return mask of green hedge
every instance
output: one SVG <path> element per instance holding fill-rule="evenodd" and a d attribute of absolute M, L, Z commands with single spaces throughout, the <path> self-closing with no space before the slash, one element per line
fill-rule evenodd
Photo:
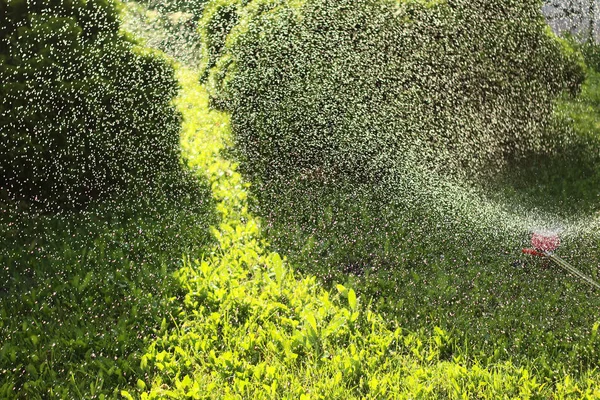
<path fill-rule="evenodd" d="M 408 159 L 441 171 L 472 172 L 490 164 L 495 168 L 502 166 L 506 157 L 517 155 L 524 149 L 547 147 L 552 140 L 546 133 L 555 96 L 565 90 L 576 92 L 584 76 L 582 62 L 578 54 L 553 36 L 542 18 L 539 1 L 406 1 L 370 0 L 365 2 L 312 0 L 305 1 L 255 0 L 239 11 L 240 21 L 227 37 L 226 46 L 211 73 L 209 84 L 214 104 L 232 112 L 232 127 L 247 171 L 261 177 L 302 172 L 308 175 L 359 178 L 364 181 L 376 181 L 399 174 Z"/>
<path fill-rule="evenodd" d="M 202 82 L 206 81 L 211 70 L 215 65 L 218 59 L 222 56 L 225 49 L 225 41 L 232 28 L 236 25 L 239 19 L 238 10 L 245 5 L 248 1 L 232 0 L 216 0 L 208 3 L 200 21 L 199 30 L 203 47 L 203 53 L 200 70 L 200 78 Z"/>
<path fill-rule="evenodd" d="M 77 207 L 119 189 L 130 188 L 133 183 L 147 185 L 159 175 L 178 168 L 178 139 L 181 118 L 171 103 L 178 89 L 171 65 L 163 58 L 142 49 L 131 39 L 119 33 L 118 11 L 114 0 L 77 1 L 0 0 L 0 9 L 0 89 L 0 171 L 0 192 L 14 200 L 24 200 L 49 208 Z"/>

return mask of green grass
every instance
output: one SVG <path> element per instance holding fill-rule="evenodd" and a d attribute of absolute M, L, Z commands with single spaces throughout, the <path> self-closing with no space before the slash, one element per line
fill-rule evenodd
<path fill-rule="evenodd" d="M 406 321 L 386 319 L 366 297 L 356 295 L 364 283 L 357 278 L 343 286 L 333 283 L 326 290 L 321 280 L 309 274 L 296 272 L 288 261 L 270 250 L 263 238 L 265 225 L 249 212 L 248 186 L 236 170 L 237 166 L 225 157 L 230 135 L 227 115 L 209 109 L 207 96 L 191 71 L 179 74 L 185 89 L 179 103 L 185 119 L 184 142 L 190 166 L 197 171 L 207 173 L 222 221 L 214 233 L 219 242 L 209 256 L 202 259 L 189 258 L 175 276 L 186 293 L 175 327 L 163 330 L 141 358 L 141 366 L 146 374 L 137 384 L 122 392 L 123 398 L 187 398 L 202 399 L 225 398 L 373 398 L 558 398 L 597 398 L 600 394 L 597 388 L 600 379 L 593 369 L 578 371 L 563 367 L 549 374 L 532 364 L 515 363 L 503 357 L 494 358 L 494 350 L 504 353 L 503 343 L 489 343 L 490 354 L 475 353 L 477 348 L 459 340 L 447 331 L 436 327 L 423 314 L 418 329 L 410 329 Z M 408 275 L 405 280 L 416 283 L 415 293 L 399 293 L 393 298 L 382 298 L 390 304 L 407 303 L 425 313 L 428 307 L 414 296 L 431 297 L 446 290 L 436 280 L 422 285 L 418 280 Z M 528 318 L 516 317 L 515 311 L 534 310 L 530 304 L 533 294 L 522 294 L 509 318 L 524 326 Z M 484 293 L 470 290 L 477 308 L 482 304 Z M 593 346 L 579 349 L 578 357 L 592 351 L 590 359 L 595 360 Z M 473 324 L 495 316 L 483 314 L 469 319 Z M 444 276 L 432 262 L 432 275 Z M 596 325 L 588 342 L 595 343 Z M 492 281 L 482 276 L 481 282 Z"/>
<path fill-rule="evenodd" d="M 354 189 L 335 190 L 308 180 L 266 187 L 248 185 L 228 155 L 232 144 L 228 115 L 209 109 L 207 95 L 194 70 L 180 67 L 177 74 L 183 89 L 176 104 L 184 116 L 182 142 L 185 164 L 204 185 L 115 200 L 82 212 L 51 216 L 3 213 L 0 240 L 0 282 L 9 282 L 0 288 L 0 398 L 254 398 L 346 399 L 533 398 L 600 398 L 598 323 L 593 311 L 600 305 L 597 294 L 559 269 L 533 261 L 521 262 L 518 252 L 527 234 L 488 231 L 467 220 L 468 229 L 453 231 L 461 222 L 420 203 L 409 214 L 403 205 L 381 203 L 388 196 Z M 580 238 L 573 235 L 565 239 L 560 255 L 582 263 L 596 257 L 597 239 L 589 237 L 587 254 L 577 243 Z M 506 248 L 506 235 L 515 242 Z M 576 265 L 593 275 L 586 264 Z M 467 205 L 476 208 L 486 201 Z"/>
<path fill-rule="evenodd" d="M 132 382 L 139 373 L 140 351 L 160 327 L 163 320 L 170 324 L 178 306 L 177 300 L 180 290 L 171 277 L 172 272 L 181 264 L 183 254 L 200 254 L 210 241 L 208 226 L 213 217 L 210 196 L 204 186 L 188 188 L 187 193 L 181 192 L 147 195 L 135 202 L 115 201 L 95 206 L 84 212 L 74 212 L 66 215 L 38 216 L 18 215 L 4 221 L 0 238 L 0 283 L 0 398 L 101 398 Z"/>
<path fill-rule="evenodd" d="M 592 329 L 598 318 L 591 311 L 600 306 L 600 298 L 594 290 L 555 266 L 521 255 L 521 248 L 527 246 L 527 231 L 505 232 L 500 218 L 491 220 L 499 225 L 495 227 L 483 218 L 468 222 L 462 213 L 451 208 L 449 212 L 382 204 L 381 199 L 366 192 L 330 190 L 314 185 L 299 183 L 265 189 L 257 211 L 264 216 L 265 233 L 275 250 L 287 255 L 292 263 L 304 273 L 317 275 L 326 286 L 348 282 L 390 320 L 410 330 L 430 330 L 438 326 L 451 333 L 453 351 L 461 355 L 466 347 L 470 355 L 491 364 L 503 361 L 512 361 L 520 365 L 535 366 L 545 378 L 554 379 L 565 371 L 582 372 L 596 368 L 600 342 L 592 338 Z M 596 277 L 597 237 L 579 237 L 565 236 L 559 253 L 588 274 Z M 482 200 L 479 204 L 482 208 L 490 205 Z"/>

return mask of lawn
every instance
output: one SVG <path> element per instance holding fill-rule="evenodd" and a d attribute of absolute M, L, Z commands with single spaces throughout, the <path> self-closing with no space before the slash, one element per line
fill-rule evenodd
<path fill-rule="evenodd" d="M 117 200 L 82 211 L 49 216 L 41 215 L 3 215 L 0 254 L 1 271 L 0 312 L 2 318 L 0 324 L 0 398 L 93 398 L 136 380 L 142 348 L 160 329 L 171 325 L 179 307 L 178 301 L 181 291 L 170 275 L 181 265 L 183 254 L 200 256 L 212 240 L 207 230 L 214 213 L 206 186 L 198 184 L 183 191 L 167 190 L 163 193 L 145 193 L 136 201 Z"/>
<path fill-rule="evenodd" d="M 598 319 L 593 312 L 600 304 L 598 293 L 557 267 L 519 254 L 536 224 L 556 223 L 563 226 L 560 255 L 597 279 L 598 232 L 594 190 L 597 174 L 593 157 L 579 165 L 562 158 L 535 160 L 548 166 L 543 176 L 532 178 L 537 165 L 526 160 L 490 184 L 477 186 L 415 173 L 398 194 L 345 182 L 332 187 L 304 175 L 291 182 L 250 183 L 243 177 L 234 155 L 229 114 L 209 108 L 209 98 L 183 40 L 170 41 L 164 25 L 185 23 L 185 16 L 165 17 L 130 1 L 124 9 L 125 28 L 177 58 L 177 77 L 182 88 L 175 104 L 184 117 L 181 137 L 182 163 L 189 175 L 185 185 L 159 182 L 147 191 L 89 206 L 86 210 L 44 216 L 19 209 L 3 212 L 0 222 L 0 398 L 178 398 L 203 399 L 226 398 L 374 399 L 447 398 L 600 398 Z M 597 145 L 590 109 L 596 104 L 597 75 L 591 75 L 579 101 L 562 103 L 557 109 L 577 122 L 577 133 L 589 135 L 590 149 Z M 556 179 L 563 172 L 572 179 Z"/>
<path fill-rule="evenodd" d="M 293 265 L 264 242 L 266 222 L 249 213 L 248 188 L 225 151 L 231 143 L 227 114 L 208 109 L 208 98 L 192 71 L 182 71 L 179 76 L 185 88 L 179 104 L 185 115 L 185 146 L 192 168 L 207 172 L 222 220 L 220 227 L 214 231 L 219 243 L 212 255 L 198 260 L 190 259 L 176 275 L 180 285 L 186 289 L 183 311 L 175 328 L 165 332 L 149 346 L 140 363 L 148 375 L 138 386 L 122 393 L 126 397 L 159 398 L 495 398 L 593 398 L 600 395 L 597 389 L 598 377 L 594 371 L 597 324 L 592 324 L 590 334 L 574 343 L 575 336 L 552 338 L 548 329 L 536 348 L 530 335 L 540 328 L 542 313 L 549 312 L 543 302 L 532 302 L 542 293 L 562 287 L 552 306 L 556 307 L 562 301 L 584 301 L 591 292 L 586 288 L 537 265 L 519 266 L 496 264 L 473 261 L 477 271 L 465 266 L 453 274 L 440 262 L 430 262 L 427 270 L 415 262 L 405 264 L 408 271 L 393 275 L 405 274 L 405 282 L 382 279 L 370 282 L 354 274 L 334 274 L 335 278 L 309 274 L 310 265 Z M 493 293 L 514 298 L 494 314 L 485 311 L 494 308 L 485 299 L 490 288 L 499 286 L 494 279 L 501 278 L 507 268 L 515 268 L 509 284 L 505 282 Z M 454 319 L 473 326 L 468 333 L 435 327 L 449 309 L 456 313 Z M 503 324 L 512 325 L 514 337 L 528 342 L 516 352 L 495 339 L 511 334 L 493 331 Z M 579 324 L 586 313 L 582 307 L 574 313 L 563 307 L 559 311 Z M 459 299 L 451 309 L 439 299 L 453 294 Z M 470 273 L 473 278 L 459 287 L 452 279 L 463 279 Z M 374 286 L 381 290 L 377 303 L 372 299 Z M 413 314 L 413 320 L 402 320 L 400 316 Z M 470 305 L 460 306 L 460 300 L 470 300 Z M 522 284 L 525 280 L 535 281 L 536 285 Z M 394 299 L 383 297 L 394 291 Z"/>

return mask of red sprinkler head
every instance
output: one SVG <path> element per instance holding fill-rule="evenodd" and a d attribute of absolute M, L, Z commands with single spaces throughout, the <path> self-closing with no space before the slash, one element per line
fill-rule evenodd
<path fill-rule="evenodd" d="M 569 263 L 553 253 L 560 245 L 560 239 L 556 233 L 533 233 L 531 240 L 532 248 L 525 248 L 521 251 L 526 254 L 543 257 L 548 259 L 557 265 L 568 271 L 571 274 L 583 280 L 595 288 L 600 289 L 600 284 L 571 265 Z"/>
<path fill-rule="evenodd" d="M 523 248 L 522 250 L 523 254 L 526 254 L 541 257 L 545 257 L 545 254 L 538 251 L 532 248 Z"/>
<path fill-rule="evenodd" d="M 521 251 L 526 254 L 543 257 L 547 256 L 559 247 L 560 243 L 560 239 L 556 233 L 533 233 L 531 240 L 531 244 L 533 248 L 525 248 Z"/>

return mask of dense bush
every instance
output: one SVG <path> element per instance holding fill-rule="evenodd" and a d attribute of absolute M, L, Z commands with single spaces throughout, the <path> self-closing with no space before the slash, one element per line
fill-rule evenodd
<path fill-rule="evenodd" d="M 113 0 L 87 1 L 74 1 L 0 0 L 0 130 L 2 137 L 0 144 L 0 191 L 11 199 L 26 200 L 51 208 L 78 206 L 118 189 L 130 187 L 133 182 L 148 184 L 159 175 L 178 168 L 178 136 L 181 118 L 170 102 L 178 91 L 172 68 L 165 60 L 136 46 L 135 42 L 119 32 L 118 13 Z"/>
<path fill-rule="evenodd" d="M 584 74 L 581 59 L 566 43 L 555 38 L 545 23 L 537 1 L 515 2 L 492 0 L 474 2 L 463 0 L 442 2 L 369 0 L 360 4 L 352 0 L 337 1 L 309 0 L 304 2 L 255 0 L 240 11 L 240 21 L 228 36 L 226 46 L 209 80 L 214 102 L 232 112 L 233 130 L 248 171 L 264 177 L 301 170 L 313 175 L 358 177 L 369 182 L 396 174 L 405 160 L 410 159 L 438 170 L 471 171 L 485 165 L 501 166 L 507 156 L 517 154 L 524 148 L 547 147 L 550 140 L 545 135 L 555 95 L 565 90 L 576 92 Z"/>
<path fill-rule="evenodd" d="M 218 59 L 222 56 L 225 49 L 225 41 L 232 28 L 236 25 L 239 19 L 239 11 L 248 4 L 248 0 L 215 0 L 208 3 L 200 21 L 199 29 L 203 46 L 203 55 L 201 65 L 200 77 L 201 81 L 205 81 L 210 73 L 210 69 L 214 67 Z"/>

